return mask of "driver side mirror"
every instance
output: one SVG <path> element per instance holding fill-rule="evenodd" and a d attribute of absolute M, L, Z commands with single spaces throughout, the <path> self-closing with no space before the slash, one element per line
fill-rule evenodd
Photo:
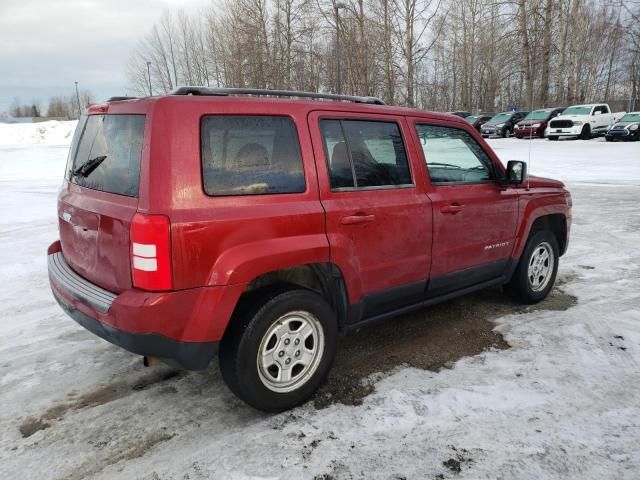
<path fill-rule="evenodd" d="M 522 184 L 526 181 L 527 177 L 527 164 L 522 161 L 512 160 L 508 161 L 506 173 L 506 183 L 512 185 L 518 185 Z"/>

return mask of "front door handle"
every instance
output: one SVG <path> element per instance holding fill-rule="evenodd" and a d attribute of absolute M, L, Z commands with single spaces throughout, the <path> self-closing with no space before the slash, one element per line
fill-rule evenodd
<path fill-rule="evenodd" d="M 360 215 L 344 216 L 340 218 L 340 223 L 343 225 L 347 225 L 364 224 L 372 222 L 375 220 L 375 215 L 371 214 L 372 215 L 365 215 Z"/>
<path fill-rule="evenodd" d="M 457 203 L 453 203 L 453 204 L 443 206 L 440 208 L 440 212 L 446 214 L 455 214 L 463 210 L 464 206 Z"/>

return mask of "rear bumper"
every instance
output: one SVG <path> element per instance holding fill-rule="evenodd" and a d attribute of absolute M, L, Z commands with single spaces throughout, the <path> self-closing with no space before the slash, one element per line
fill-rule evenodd
<path fill-rule="evenodd" d="M 204 370 L 218 351 L 218 342 L 182 342 L 176 341 L 162 335 L 151 333 L 133 333 L 120 330 L 98 320 L 75 308 L 64 300 L 54 289 L 53 291 L 54 297 L 63 310 L 80 325 L 92 333 L 105 340 L 130 352 L 139 355 L 153 357 L 158 357 L 170 363 L 174 363 L 183 368 L 190 370 Z"/>
<path fill-rule="evenodd" d="M 67 264 L 61 251 L 59 241 L 48 248 L 49 281 L 54 296 L 65 312 L 86 329 L 100 337 L 135 354 L 159 357 L 191 370 L 205 369 L 217 351 L 218 343 L 222 337 L 237 302 L 245 288 L 244 284 L 227 286 L 205 287 L 169 292 L 149 292 L 136 289 L 129 289 L 117 294 L 107 291 L 79 276 Z"/>

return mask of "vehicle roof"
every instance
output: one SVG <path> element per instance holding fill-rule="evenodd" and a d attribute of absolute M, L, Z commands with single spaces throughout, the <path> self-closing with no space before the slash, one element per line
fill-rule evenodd
<path fill-rule="evenodd" d="M 257 104 L 264 105 L 270 111 L 278 110 L 282 113 L 305 110 L 310 111 L 319 110 L 361 113 L 382 114 L 425 117 L 463 124 L 467 123 L 463 118 L 447 113 L 428 111 L 406 107 L 359 103 L 345 101 L 298 99 L 288 98 L 252 97 L 231 95 L 227 96 L 185 95 L 165 95 L 161 96 L 145 97 L 132 99 L 114 100 L 89 108 L 91 114 L 93 108 L 104 113 L 124 113 L 129 110 L 145 111 L 157 104 L 195 104 L 226 105 L 232 104 L 241 105 L 253 105 Z"/>
<path fill-rule="evenodd" d="M 565 108 L 576 107 L 592 107 L 596 106 L 607 105 L 606 103 L 595 103 L 591 104 L 585 104 L 575 105 L 571 105 L 568 107 Z"/>

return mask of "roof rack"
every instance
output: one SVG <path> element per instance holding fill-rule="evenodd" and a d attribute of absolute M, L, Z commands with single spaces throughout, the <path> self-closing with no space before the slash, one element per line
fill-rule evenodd
<path fill-rule="evenodd" d="M 384 105 L 384 102 L 378 98 L 374 97 L 357 96 L 322 93 L 281 90 L 257 89 L 235 88 L 213 88 L 198 86 L 183 86 L 173 90 L 168 94 L 173 95 L 191 95 L 214 96 L 247 95 L 310 98 L 334 100 L 368 104 Z"/>
<path fill-rule="evenodd" d="M 114 97 L 110 97 L 107 101 L 109 102 L 114 101 L 129 100 L 133 99 L 137 99 L 140 97 L 126 96 L 112 96 Z"/>

